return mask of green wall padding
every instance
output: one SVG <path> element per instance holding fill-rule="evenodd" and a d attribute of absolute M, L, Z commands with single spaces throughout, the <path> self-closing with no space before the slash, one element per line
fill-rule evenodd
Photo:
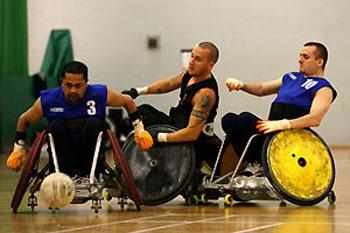
<path fill-rule="evenodd" d="M 27 0 L 1 0 L 0 3 L 0 76 L 6 75 L 27 76 L 28 74 L 28 40 L 27 17 Z"/>
<path fill-rule="evenodd" d="M 5 148 L 12 145 L 14 139 L 16 128 L 17 118 L 32 105 L 34 104 L 35 100 L 33 93 L 33 83 L 31 77 L 27 76 L 0 76 L 0 129 L 2 137 L 2 146 Z M 35 131 L 45 126 L 45 121 L 41 121 L 29 127 L 27 133 L 29 142 L 34 136 L 34 131 Z"/>

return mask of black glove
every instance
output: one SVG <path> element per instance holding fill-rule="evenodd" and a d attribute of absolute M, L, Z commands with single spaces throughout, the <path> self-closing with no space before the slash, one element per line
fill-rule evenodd
<path fill-rule="evenodd" d="M 130 96 L 134 99 L 137 99 L 135 98 L 139 96 L 139 95 L 136 89 L 134 88 L 130 88 L 130 90 L 126 90 L 122 91 L 122 94 L 125 94 Z"/>
<path fill-rule="evenodd" d="M 158 141 L 158 134 L 163 132 L 156 132 L 151 130 L 151 131 L 148 132 L 150 133 L 153 140 L 153 147 L 159 146 L 161 145 L 166 146 L 167 144 L 166 142 L 162 141 L 163 142 Z"/>
<path fill-rule="evenodd" d="M 150 133 L 153 140 L 153 146 L 151 147 L 159 147 L 157 146 L 161 145 L 165 143 L 158 142 L 158 137 L 157 139 L 158 132 L 154 131 L 150 130 L 152 131 L 147 131 Z"/>

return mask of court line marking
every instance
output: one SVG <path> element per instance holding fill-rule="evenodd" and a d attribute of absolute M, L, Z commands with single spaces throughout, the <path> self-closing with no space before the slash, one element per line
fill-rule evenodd
<path fill-rule="evenodd" d="M 245 218 L 251 217 L 268 218 L 291 218 L 291 217 L 299 219 L 310 218 L 325 218 L 327 219 L 331 217 L 330 215 L 320 214 L 313 215 L 307 214 L 282 214 L 267 214 L 263 213 L 265 214 L 243 214 L 237 215 L 238 217 Z M 194 216 L 194 214 L 192 213 L 181 213 L 173 212 L 174 215 L 181 216 Z M 344 215 L 337 215 L 337 218 L 350 218 L 350 215 L 346 215 L 342 214 Z M 218 216 L 223 214 L 217 213 L 207 213 L 204 215 L 209 216 L 207 215 Z M 202 215 L 197 215 L 200 216 Z"/>
<path fill-rule="evenodd" d="M 260 230 L 274 227 L 279 226 L 284 224 L 286 223 L 274 223 L 276 224 L 271 224 L 258 227 L 256 227 L 248 229 L 241 230 L 232 232 L 233 233 L 244 233 L 256 231 Z"/>
<path fill-rule="evenodd" d="M 181 226 L 182 226 L 199 223 L 213 220 L 220 219 L 224 219 L 233 217 L 237 217 L 238 215 L 234 214 L 236 215 L 229 215 L 221 217 L 210 218 L 208 219 L 204 219 L 192 221 L 183 221 L 180 223 L 171 224 L 157 227 L 145 229 L 134 231 L 130 231 L 133 233 L 139 233 L 155 231 L 163 229 L 176 227 Z M 176 216 L 176 215 L 177 214 L 173 215 Z"/>
<path fill-rule="evenodd" d="M 210 224 L 259 224 L 270 224 L 279 223 L 279 222 L 268 220 L 270 221 L 245 221 L 241 220 L 227 221 L 221 220 L 223 221 L 218 220 L 220 221 L 210 221 Z M 295 221 L 287 221 L 282 223 L 286 224 L 295 225 L 301 224 L 308 225 L 339 225 L 350 226 L 350 223 L 346 222 L 340 223 L 341 222 L 336 223 L 330 222 L 315 222 L 307 221 L 309 222 L 301 221 L 303 222 Z M 149 220 L 151 221 L 145 220 L 147 221 L 141 221 L 137 223 L 148 224 L 157 224 L 161 223 L 166 224 L 164 223 L 173 224 L 178 224 L 179 222 L 183 222 L 186 220 Z M 198 220 L 193 220 L 196 221 L 200 221 Z"/>
<path fill-rule="evenodd" d="M 130 219 L 101 224 L 72 228 L 63 230 L 55 231 L 50 231 L 50 233 L 60 233 L 77 231 L 81 231 L 87 229 L 97 228 L 120 224 L 125 223 L 131 223 L 137 221 L 140 223 L 152 223 L 159 222 L 157 223 L 166 222 L 175 222 L 167 220 L 163 221 L 162 220 L 156 221 L 147 221 L 148 219 L 152 219 L 164 217 L 169 216 L 193 216 L 193 214 L 183 213 L 177 213 L 171 212 L 171 213 L 141 218 Z M 211 218 L 191 221 L 177 221 L 177 223 L 167 225 L 154 228 L 145 229 L 141 230 L 133 231 L 135 233 L 149 232 L 161 229 L 169 228 L 199 223 L 209 221 L 214 224 L 219 222 L 211 221 L 214 220 L 225 219 L 233 217 L 242 217 L 261 216 L 259 215 L 240 215 L 234 214 L 236 215 L 229 215 Z M 280 223 L 271 224 L 263 226 L 244 230 L 235 232 L 236 233 L 241 233 L 254 231 L 267 228 L 273 227 L 278 225 L 287 224 L 298 224 L 302 223 L 307 224 L 316 224 L 313 222 L 286 222 Z M 318 225 L 325 224 L 338 225 L 334 223 L 318 223 Z M 308 216 L 306 215 L 302 216 L 294 215 L 294 217 L 302 218 Z M 242 223 L 242 221 L 233 221 L 236 223 Z M 248 223 L 256 223 L 253 221 L 248 221 Z M 219 214 L 208 214 L 211 215 L 221 215 Z M 289 217 L 287 215 L 282 217 Z M 226 222 L 220 222 L 220 224 L 224 223 Z M 327 217 L 325 216 L 318 216 L 321 217 Z M 350 216 L 346 216 L 347 219 Z M 260 224 L 261 222 L 255 222 Z M 230 222 L 231 225 L 234 222 Z M 343 223 L 339 225 L 344 225 Z M 243 222 L 247 223 L 246 221 Z"/>
<path fill-rule="evenodd" d="M 109 226 L 118 224 L 123 223 L 127 223 L 137 221 L 163 217 L 175 215 L 172 213 L 167 213 L 165 214 L 158 215 L 147 217 L 142 218 L 138 218 L 123 220 L 117 221 L 101 224 L 92 225 L 88 226 L 72 228 L 63 230 L 53 231 L 49 231 L 49 233 L 62 233 L 67 232 L 80 231 L 95 228 Z"/>

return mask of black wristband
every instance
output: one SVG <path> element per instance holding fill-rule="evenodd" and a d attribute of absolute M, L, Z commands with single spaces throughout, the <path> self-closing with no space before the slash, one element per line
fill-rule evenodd
<path fill-rule="evenodd" d="M 125 94 L 130 96 L 134 99 L 139 96 L 138 92 L 136 88 L 132 88 L 129 90 L 125 90 L 120 93 Z"/>
<path fill-rule="evenodd" d="M 135 112 L 129 114 L 129 117 L 132 122 L 138 119 L 142 120 L 141 119 L 141 115 L 137 109 Z"/>
<path fill-rule="evenodd" d="M 21 140 L 25 141 L 26 137 L 26 133 L 24 132 L 22 132 L 16 131 L 15 140 L 16 144 L 17 143 Z"/>

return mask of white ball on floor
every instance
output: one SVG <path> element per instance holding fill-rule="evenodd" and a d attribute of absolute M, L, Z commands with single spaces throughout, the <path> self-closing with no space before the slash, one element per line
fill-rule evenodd
<path fill-rule="evenodd" d="M 67 175 L 63 173 L 52 173 L 45 178 L 42 183 L 40 189 L 40 194 L 42 198 L 45 202 L 47 204 L 52 208 L 62 208 L 70 204 L 74 197 L 75 193 L 75 186 L 71 178 Z"/>

